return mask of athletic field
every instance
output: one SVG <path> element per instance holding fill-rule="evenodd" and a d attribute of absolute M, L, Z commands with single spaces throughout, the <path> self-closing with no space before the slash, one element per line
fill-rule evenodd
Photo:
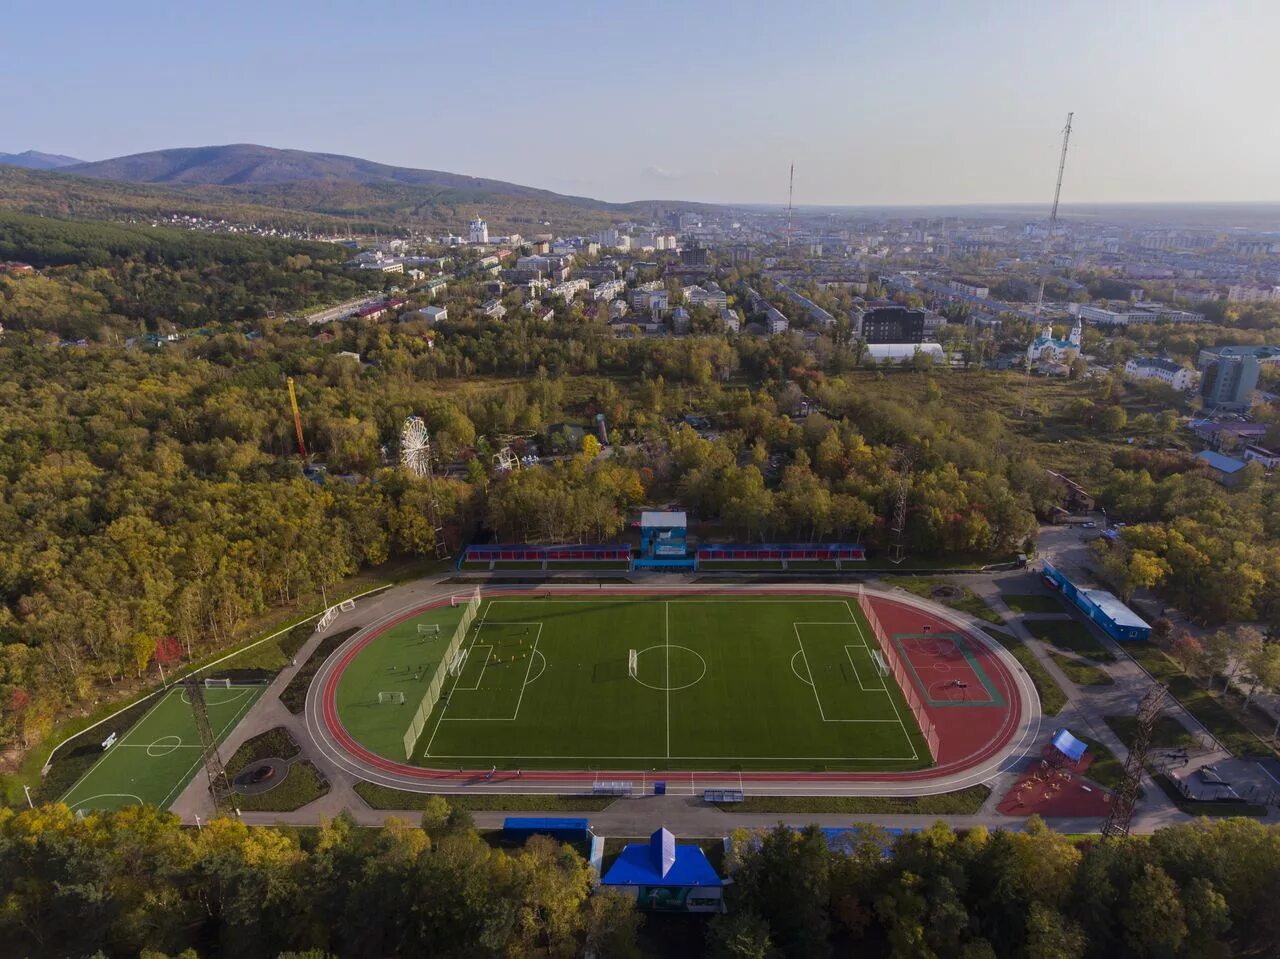
<path fill-rule="evenodd" d="M 155 706 L 102 756 L 61 800 L 74 810 L 111 810 L 132 804 L 147 803 L 166 808 L 199 771 L 203 776 L 201 748 L 190 704 L 184 689 L 175 688 L 157 698 Z M 217 741 L 221 743 L 262 694 L 266 686 L 224 688 L 213 687 L 205 689 L 209 718 Z"/>
<path fill-rule="evenodd" d="M 896 684 L 877 667 L 875 639 L 857 604 L 840 598 L 769 596 L 660 598 L 629 597 L 485 599 L 463 644 L 464 660 L 448 679 L 415 749 L 412 762 L 420 766 L 516 769 L 664 769 L 905 771 L 931 766 L 930 754 Z M 394 625 L 360 650 L 341 675 L 336 696 L 340 719 L 351 736 L 371 751 L 403 762 L 405 731 L 427 682 L 432 648 L 447 641 L 420 635 L 417 624 L 439 622 L 446 608 Z M 405 691 L 405 704 L 378 693 Z M 634 676 L 628 665 L 635 650 Z"/>

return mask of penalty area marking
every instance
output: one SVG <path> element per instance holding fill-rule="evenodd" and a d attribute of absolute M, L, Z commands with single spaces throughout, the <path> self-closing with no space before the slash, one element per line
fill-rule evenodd
<path fill-rule="evenodd" d="M 531 656 L 536 655 L 542 664 L 539 672 L 526 680 L 525 686 L 530 685 L 538 680 L 542 676 L 546 669 L 547 665 L 545 657 L 540 650 L 534 649 Z"/>

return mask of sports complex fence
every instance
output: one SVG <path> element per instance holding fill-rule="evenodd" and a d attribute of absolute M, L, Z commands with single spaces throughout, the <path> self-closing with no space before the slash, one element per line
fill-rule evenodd
<path fill-rule="evenodd" d="M 404 737 L 406 760 L 411 760 L 418 741 L 425 727 L 428 718 L 441 693 L 451 662 L 458 652 L 471 624 L 474 620 L 481 602 L 480 590 L 477 586 L 470 596 L 457 627 L 445 650 L 434 675 L 413 717 Z"/>
<path fill-rule="evenodd" d="M 859 584 L 856 593 L 856 599 L 876 638 L 885 659 L 924 737 L 933 761 L 937 762 L 939 749 L 939 738 L 935 727 L 926 712 L 897 647 L 891 642 L 870 602 L 866 597 L 864 588 Z"/>

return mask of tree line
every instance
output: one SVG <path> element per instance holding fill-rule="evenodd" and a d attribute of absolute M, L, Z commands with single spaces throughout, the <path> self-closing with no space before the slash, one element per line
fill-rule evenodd
<path fill-rule="evenodd" d="M 539 836 L 511 849 L 480 838 L 466 814 L 436 797 L 416 824 L 390 819 L 381 829 L 360 828 L 343 815 L 307 832 L 248 827 L 234 819 L 216 819 L 197 829 L 180 827 L 176 817 L 147 806 L 77 816 L 61 805 L 0 812 L 0 931 L 12 954 L 66 956 L 253 957 L 545 957 L 591 955 L 613 959 L 678 954 L 719 959 L 814 959 L 849 956 L 937 959 L 1200 959 L 1272 955 L 1280 927 L 1274 903 L 1280 892 L 1280 828 L 1245 819 L 1205 820 L 1122 841 L 1072 840 L 1031 819 L 1023 831 L 953 830 L 943 823 L 895 837 L 872 825 L 829 836 L 816 827 L 733 832 L 725 859 L 727 913 L 686 919 L 637 912 L 630 896 L 598 887 L 580 851 Z"/>

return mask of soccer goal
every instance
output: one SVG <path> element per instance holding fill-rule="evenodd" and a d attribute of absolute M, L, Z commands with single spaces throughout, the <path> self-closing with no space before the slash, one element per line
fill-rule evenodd
<path fill-rule="evenodd" d="M 469 654 L 469 650 L 460 650 L 454 657 L 450 664 L 449 671 L 450 675 L 457 676 L 462 672 Z"/>
<path fill-rule="evenodd" d="M 638 653 L 636 649 L 630 649 L 628 652 L 628 674 L 630 678 L 636 678 L 638 671 Z"/>
<path fill-rule="evenodd" d="M 205 678 L 203 682 L 206 688 L 231 688 L 232 682 L 230 678 Z"/>
<path fill-rule="evenodd" d="M 418 635 L 432 636 L 437 636 L 441 633 L 439 624 L 418 624 L 417 631 Z"/>
<path fill-rule="evenodd" d="M 392 691 L 388 692 L 378 692 L 378 704 L 396 704 L 401 705 L 405 703 L 405 693 L 397 691 Z"/>
<path fill-rule="evenodd" d="M 875 665 L 877 672 L 883 677 L 889 676 L 889 668 L 883 657 L 882 652 L 875 650 L 871 650 L 870 653 Z"/>

